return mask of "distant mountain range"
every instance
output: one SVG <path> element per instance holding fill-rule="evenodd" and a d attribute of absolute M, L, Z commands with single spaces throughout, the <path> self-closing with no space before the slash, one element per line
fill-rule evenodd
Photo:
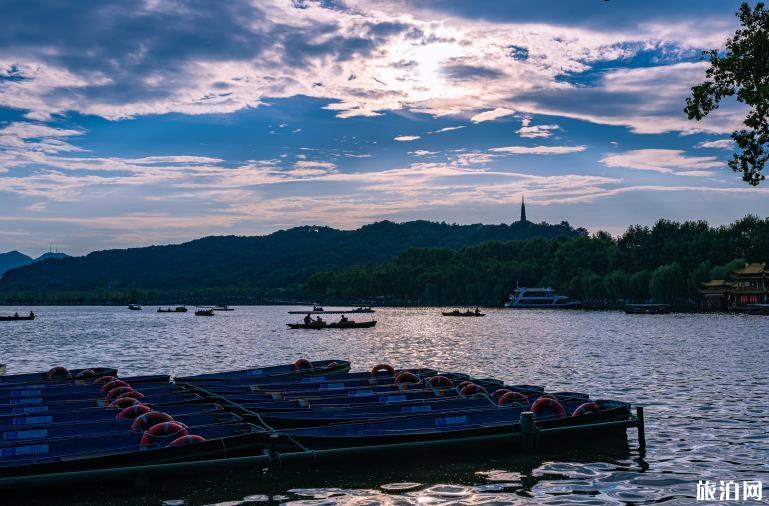
<path fill-rule="evenodd" d="M 574 229 L 566 222 L 557 225 L 537 224 L 526 221 L 496 225 L 461 225 L 420 221 L 401 223 L 382 221 L 353 230 L 341 230 L 318 226 L 304 226 L 276 232 L 263 236 L 211 236 L 181 244 L 100 251 L 80 257 L 69 257 L 34 263 L 8 270 L 0 281 L 0 294 L 29 292 L 44 293 L 151 290 L 156 293 L 192 295 L 197 294 L 251 294 L 270 297 L 295 296 L 302 293 L 301 286 L 313 273 L 336 267 L 386 261 L 412 247 L 439 247 L 456 249 L 493 240 L 505 241 L 541 237 L 588 235 L 584 229 Z"/>
<path fill-rule="evenodd" d="M 0 253 L 0 278 L 8 270 L 18 267 L 29 265 L 35 262 L 39 262 L 51 258 L 65 258 L 69 256 L 64 253 L 55 252 L 48 252 L 36 258 L 33 258 L 14 250 L 6 253 Z"/>

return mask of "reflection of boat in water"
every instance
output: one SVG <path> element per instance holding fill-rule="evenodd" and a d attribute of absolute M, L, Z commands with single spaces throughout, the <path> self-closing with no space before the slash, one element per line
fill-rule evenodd
<path fill-rule="evenodd" d="M 458 310 L 454 310 L 450 312 L 442 312 L 442 316 L 459 317 L 480 317 L 485 316 L 485 313 L 478 312 L 472 311 L 467 310 L 462 312 Z"/>
<path fill-rule="evenodd" d="M 128 307 L 129 310 L 142 310 L 142 308 L 140 305 L 136 304 L 129 304 Z"/>
<path fill-rule="evenodd" d="M 755 303 L 746 305 L 746 310 L 748 314 L 755 315 L 769 315 L 769 304 Z"/>
<path fill-rule="evenodd" d="M 158 308 L 157 312 L 160 313 L 185 313 L 189 310 L 184 306 L 178 306 L 173 309 L 169 307 L 169 308 L 165 309 L 161 308 Z"/>
<path fill-rule="evenodd" d="M 195 311 L 195 316 L 214 316 L 214 310 L 212 309 L 200 309 Z"/>
<path fill-rule="evenodd" d="M 508 301 L 504 305 L 505 308 L 522 309 L 530 308 L 543 309 L 560 309 L 577 308 L 581 306 L 581 302 L 556 293 L 552 288 L 531 288 L 521 287 L 516 289 L 510 296 Z"/>
<path fill-rule="evenodd" d="M 626 304 L 623 311 L 627 314 L 670 314 L 671 312 L 670 306 L 666 304 Z"/>
<path fill-rule="evenodd" d="M 232 308 L 226 305 L 217 305 L 210 308 L 214 311 L 234 311 L 234 308 Z"/>
<path fill-rule="evenodd" d="M 377 321 L 373 320 L 364 322 L 357 322 L 350 320 L 345 321 L 335 322 L 328 323 L 324 322 L 313 321 L 309 323 L 286 323 L 287 326 L 292 329 L 312 329 L 316 330 L 325 329 L 343 329 L 366 328 L 370 328 L 376 325 Z"/>
<path fill-rule="evenodd" d="M 32 312 L 30 312 L 29 315 L 22 315 L 20 316 L 17 312 L 13 315 L 9 316 L 0 316 L 0 321 L 30 321 L 35 319 L 36 315 Z"/>

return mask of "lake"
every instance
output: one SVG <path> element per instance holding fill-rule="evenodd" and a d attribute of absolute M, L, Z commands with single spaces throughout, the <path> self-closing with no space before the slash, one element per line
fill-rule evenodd
<path fill-rule="evenodd" d="M 0 362 L 8 363 L 8 374 L 45 370 L 56 364 L 71 368 L 104 365 L 119 367 L 121 375 L 160 373 L 182 375 L 291 362 L 300 357 L 350 359 L 354 370 L 366 370 L 383 361 L 399 367 L 423 367 L 495 377 L 511 383 L 544 384 L 548 390 L 584 391 L 595 398 L 613 398 L 646 406 L 647 454 L 639 457 L 635 429 L 628 431 L 627 447 L 520 457 L 457 456 L 452 462 L 436 461 L 433 466 L 362 467 L 355 471 L 318 471 L 262 477 L 261 470 L 168 485 L 141 499 L 123 495 L 92 500 L 98 502 L 190 504 L 290 502 L 296 504 L 428 504 L 463 503 L 585 504 L 694 503 L 697 480 L 763 480 L 765 499 L 769 491 L 769 317 L 710 314 L 629 315 L 620 312 L 488 310 L 485 318 L 445 318 L 437 308 L 383 308 L 376 311 L 377 327 L 351 331 L 289 331 L 284 324 L 301 317 L 287 314 L 288 306 L 244 307 L 206 319 L 189 313 L 157 314 L 155 306 L 132 312 L 123 307 L 35 307 L 36 322 L 0 322 Z M 28 312 L 29 308 L 0 308 L 0 314 Z M 370 315 L 356 315 L 354 319 L 369 319 Z"/>

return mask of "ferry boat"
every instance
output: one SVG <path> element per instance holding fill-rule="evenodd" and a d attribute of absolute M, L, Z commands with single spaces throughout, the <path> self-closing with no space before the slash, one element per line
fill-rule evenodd
<path fill-rule="evenodd" d="M 581 302 L 556 293 L 552 288 L 532 288 L 520 287 L 510 294 L 509 299 L 504 305 L 505 308 L 522 309 L 528 308 L 547 309 L 560 309 L 577 308 L 581 306 Z"/>

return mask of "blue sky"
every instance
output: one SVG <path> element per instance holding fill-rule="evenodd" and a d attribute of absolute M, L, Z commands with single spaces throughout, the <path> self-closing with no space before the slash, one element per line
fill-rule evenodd
<path fill-rule="evenodd" d="M 620 234 L 629 224 L 650 224 L 662 217 L 726 223 L 750 213 L 769 215 L 767 188 L 748 188 L 725 164 L 733 152 L 729 136 L 745 115 L 738 104 L 726 103 L 702 123 L 688 121 L 682 111 L 689 88 L 705 77 L 700 51 L 721 46 L 736 27 L 737 1 L 564 1 L 233 0 L 229 2 L 170 0 L 75 2 L 0 0 L 0 251 L 16 249 L 35 255 L 52 245 L 75 255 L 95 250 L 177 242 L 211 234 L 255 235 L 307 223 L 351 229 L 371 221 L 425 219 L 464 223 L 497 223 L 517 220 L 519 199 L 525 194 L 530 220 L 561 222 Z"/>

